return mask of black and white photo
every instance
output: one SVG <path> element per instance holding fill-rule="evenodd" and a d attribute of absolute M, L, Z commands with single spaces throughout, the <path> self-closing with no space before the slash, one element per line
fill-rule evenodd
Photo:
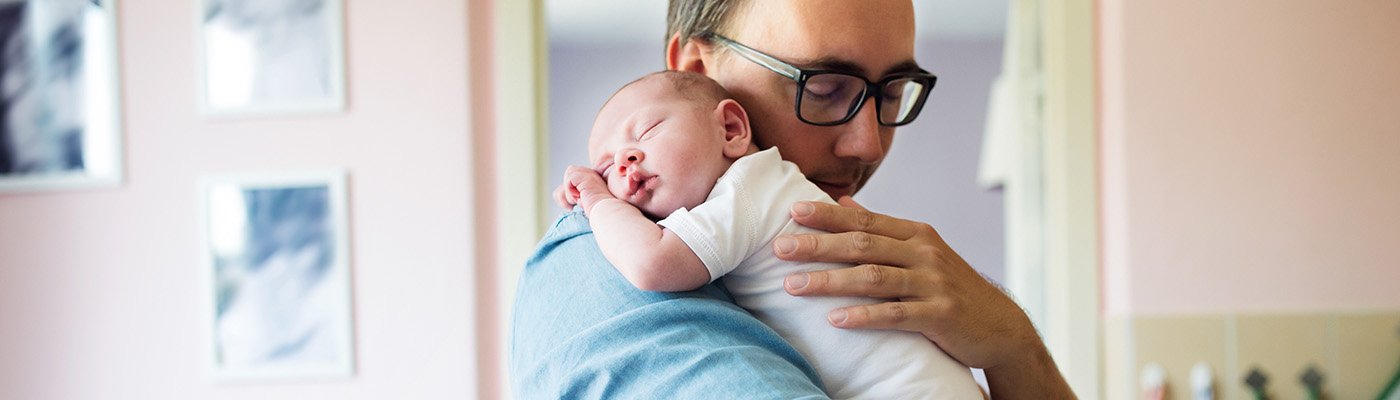
<path fill-rule="evenodd" d="M 339 111 L 344 107 L 342 8 L 341 0 L 203 0 L 199 9 L 200 54 L 203 75 L 202 106 L 207 114 L 222 115 L 314 112 Z"/>
<path fill-rule="evenodd" d="M 0 0 L 0 191 L 20 191 L 114 185 L 120 181 L 120 142 L 116 63 L 114 6 L 110 0 Z"/>
<path fill-rule="evenodd" d="M 313 173 L 254 175 L 205 178 L 201 190 L 204 206 L 205 239 L 211 290 L 213 371 L 216 378 L 284 378 L 348 376 L 353 369 L 353 355 L 344 174 L 340 172 Z"/>

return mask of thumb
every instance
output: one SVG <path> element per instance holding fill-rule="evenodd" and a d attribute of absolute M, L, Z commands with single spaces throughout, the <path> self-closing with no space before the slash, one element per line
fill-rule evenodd
<path fill-rule="evenodd" d="M 568 203 L 568 200 L 566 194 L 566 189 L 563 184 L 555 189 L 554 193 L 554 197 L 556 201 L 559 205 L 567 210 L 572 208 L 572 205 Z"/>
<path fill-rule="evenodd" d="M 862 210 L 866 210 L 866 208 L 857 203 L 851 196 L 842 196 L 836 201 L 842 206 L 854 208 Z"/>

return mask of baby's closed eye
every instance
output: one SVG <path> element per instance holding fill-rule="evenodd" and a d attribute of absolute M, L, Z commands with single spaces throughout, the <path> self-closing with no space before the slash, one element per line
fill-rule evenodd
<path fill-rule="evenodd" d="M 664 120 L 656 120 L 656 121 L 646 124 L 647 127 L 640 132 L 637 137 L 637 142 L 643 141 L 649 138 L 657 126 L 659 126 Z"/>

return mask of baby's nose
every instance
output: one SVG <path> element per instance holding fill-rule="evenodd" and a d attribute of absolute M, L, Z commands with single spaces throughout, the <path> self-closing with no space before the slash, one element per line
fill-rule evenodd
<path fill-rule="evenodd" d="M 643 152 L 636 149 L 629 149 L 618 153 L 618 159 L 616 163 L 619 167 L 619 172 L 624 174 L 627 173 L 629 167 L 637 163 L 642 162 L 645 157 Z"/>

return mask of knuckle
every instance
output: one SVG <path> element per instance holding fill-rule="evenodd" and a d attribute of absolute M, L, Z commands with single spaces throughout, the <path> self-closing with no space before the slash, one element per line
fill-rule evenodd
<path fill-rule="evenodd" d="M 798 253 L 808 252 L 820 254 L 823 249 L 820 242 L 816 236 L 812 235 L 795 235 L 796 242 L 796 246 L 793 252 Z"/>
<path fill-rule="evenodd" d="M 949 299 L 934 300 L 930 303 L 930 307 L 935 316 L 944 317 L 955 315 L 957 310 L 957 306 L 955 302 Z"/>
<path fill-rule="evenodd" d="M 855 214 L 856 226 L 863 231 L 867 231 L 874 228 L 875 220 L 874 214 L 868 210 L 860 209 L 856 209 Z"/>
<path fill-rule="evenodd" d="M 910 320 L 910 311 L 905 303 L 889 303 L 888 314 L 889 322 L 896 324 L 901 324 Z"/>
<path fill-rule="evenodd" d="M 860 268 L 862 268 L 861 274 L 863 279 L 863 283 L 870 287 L 878 287 L 883 285 L 888 278 L 887 273 L 879 267 L 874 265 L 866 265 Z"/>
<path fill-rule="evenodd" d="M 935 288 L 942 288 L 946 286 L 947 282 L 947 277 L 943 274 L 935 272 L 927 275 L 925 279 L 930 287 Z"/>
<path fill-rule="evenodd" d="M 872 235 L 865 232 L 861 232 L 857 231 L 850 234 L 851 245 L 855 253 L 859 254 L 863 254 L 869 251 L 873 246 L 873 239 Z"/>
<path fill-rule="evenodd" d="M 937 236 L 938 234 L 935 228 L 930 225 L 926 223 L 919 223 L 917 227 L 918 233 L 929 236 Z"/>
<path fill-rule="evenodd" d="M 916 254 L 921 260 L 931 261 L 937 259 L 939 256 L 940 250 L 935 246 L 928 244 L 918 246 L 915 250 Z"/>

